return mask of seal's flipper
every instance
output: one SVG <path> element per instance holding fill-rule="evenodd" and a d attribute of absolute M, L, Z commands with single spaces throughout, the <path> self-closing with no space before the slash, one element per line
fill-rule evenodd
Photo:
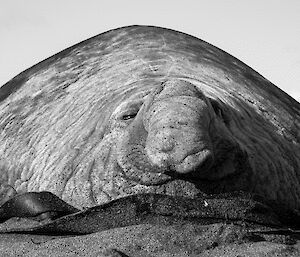
<path fill-rule="evenodd" d="M 0 223 L 4 222 L 9 219 L 13 217 L 23 217 L 28 218 L 40 216 L 43 219 L 49 218 L 54 219 L 73 213 L 81 211 L 70 205 L 52 193 L 45 191 L 42 192 L 29 192 L 17 195 L 12 198 L 4 203 L 0 208 Z"/>
<path fill-rule="evenodd" d="M 182 197 L 174 197 L 165 195 L 151 194 L 140 194 L 117 199 L 99 206 L 92 207 L 86 210 L 68 215 L 42 225 L 33 227 L 26 224 L 26 226 L 17 228 L 13 227 L 4 229 L 0 233 L 18 233 L 33 234 L 56 235 L 74 235 L 87 234 L 115 228 L 141 224 L 166 224 L 166 225 L 183 223 L 187 222 L 192 224 L 205 225 L 216 223 L 233 224 L 250 229 L 256 232 L 260 230 L 270 230 L 278 232 L 285 231 L 291 231 L 285 224 L 281 222 L 277 214 L 273 212 L 271 208 L 254 200 L 250 197 L 233 196 L 225 198 L 219 196 L 201 197 L 194 199 L 190 199 Z M 293 230 L 291 234 L 297 234 L 298 230 Z"/>

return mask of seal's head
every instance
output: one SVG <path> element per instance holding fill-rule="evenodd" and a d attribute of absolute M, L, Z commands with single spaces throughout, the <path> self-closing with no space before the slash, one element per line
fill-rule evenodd
<path fill-rule="evenodd" d="M 245 179 L 251 171 L 246 152 L 244 152 L 228 130 L 225 124 L 229 120 L 225 120 L 217 102 L 205 96 L 203 92 L 190 82 L 178 79 L 170 79 L 159 84 L 150 92 L 137 95 L 122 102 L 112 115 L 110 130 L 119 131 L 119 137 L 115 146 L 117 167 L 123 179 L 131 182 L 131 192 L 162 192 L 170 194 L 194 196 L 201 191 L 203 193 L 215 193 L 219 192 L 245 189 L 246 183 L 241 183 L 241 178 Z M 239 179 L 240 183 L 234 183 Z"/>

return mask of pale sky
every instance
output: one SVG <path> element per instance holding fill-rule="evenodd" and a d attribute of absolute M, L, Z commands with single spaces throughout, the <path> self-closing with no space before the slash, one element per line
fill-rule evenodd
<path fill-rule="evenodd" d="M 300 102 L 300 0 L 158 0 L 18 0 L 0 0 L 0 85 L 2 85 L 22 71 L 52 55 L 74 44 L 108 30 L 118 27 L 137 24 L 144 25 L 154 25 L 174 29 L 190 34 L 206 41 L 220 48 L 236 57 L 257 71 Z"/>

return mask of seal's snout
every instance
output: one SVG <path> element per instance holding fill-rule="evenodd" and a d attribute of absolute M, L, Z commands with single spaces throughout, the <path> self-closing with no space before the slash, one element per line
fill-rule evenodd
<path fill-rule="evenodd" d="M 187 178 L 190 177 L 206 178 L 209 173 L 209 169 L 213 165 L 214 157 L 213 149 L 209 131 L 212 118 L 212 109 L 202 92 L 193 85 L 187 82 L 177 80 L 170 81 L 158 87 L 148 96 L 135 118 L 129 125 L 126 132 L 118 145 L 119 152 L 118 157 L 118 163 L 122 169 L 123 173 L 126 177 L 145 185 L 156 185 L 183 176 Z"/>
<path fill-rule="evenodd" d="M 204 95 L 196 88 L 189 83 L 180 81 L 180 85 L 170 83 L 164 86 L 155 97 L 148 110 L 146 127 L 148 132 L 145 148 L 148 158 L 153 165 L 163 168 L 165 170 L 177 173 L 186 174 L 198 170 L 202 173 L 205 173 L 213 163 L 213 154 L 209 134 L 209 125 L 211 118 L 210 110 Z"/>
<path fill-rule="evenodd" d="M 214 159 L 209 137 L 198 131 L 193 131 L 192 127 L 186 130 L 178 128 L 176 129 L 164 126 L 164 127 L 158 129 L 157 133 L 149 132 L 146 144 L 146 151 L 149 158 L 152 163 L 167 170 L 180 174 L 194 173 L 197 171 L 199 176 L 206 173 L 206 172 L 212 165 Z"/>
<path fill-rule="evenodd" d="M 172 152 L 174 150 L 175 146 L 175 138 L 171 135 L 165 131 L 161 131 L 163 132 L 158 133 L 157 137 L 157 141 L 161 142 L 158 145 L 158 150 L 159 150 L 164 153 Z"/>

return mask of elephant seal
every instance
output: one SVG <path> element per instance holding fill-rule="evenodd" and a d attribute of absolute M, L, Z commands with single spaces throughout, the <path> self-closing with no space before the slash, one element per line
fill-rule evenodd
<path fill-rule="evenodd" d="M 223 193 L 240 190 L 259 194 L 266 198 L 296 209 L 300 209 L 300 118 L 300 104 L 245 64 L 223 51 L 203 41 L 184 33 L 162 28 L 146 26 L 130 26 L 106 32 L 71 47 L 24 71 L 0 88 L 0 184 L 12 186 L 18 193 L 33 191 L 50 191 L 77 208 L 90 207 L 130 195 L 149 193 L 194 198 L 200 195 Z"/>

